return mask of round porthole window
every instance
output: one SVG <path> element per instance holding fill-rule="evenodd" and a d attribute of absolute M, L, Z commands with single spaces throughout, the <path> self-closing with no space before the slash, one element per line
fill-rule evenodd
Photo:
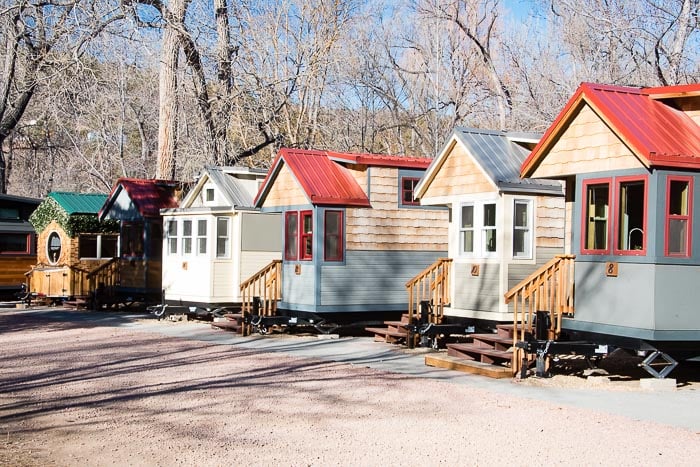
<path fill-rule="evenodd" d="M 56 264 L 60 258 L 61 252 L 61 238 L 57 232 L 53 232 L 48 236 L 47 247 L 48 259 L 51 264 Z"/>

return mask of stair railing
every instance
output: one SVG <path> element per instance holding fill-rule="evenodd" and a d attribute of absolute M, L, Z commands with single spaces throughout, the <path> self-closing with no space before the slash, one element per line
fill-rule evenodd
<path fill-rule="evenodd" d="M 281 299 L 281 290 L 282 260 L 274 260 L 248 279 L 241 283 L 240 287 L 242 302 L 241 310 L 244 317 L 249 315 L 253 312 L 254 304 L 254 298 L 258 297 L 260 301 L 257 303 L 258 310 L 258 314 L 262 316 L 275 316 L 277 308 L 277 301 Z"/>
<path fill-rule="evenodd" d="M 524 341 L 527 334 L 533 334 L 534 316 L 537 311 L 546 311 L 549 316 L 548 339 L 553 340 L 557 339 L 561 331 L 562 319 L 564 315 L 574 315 L 574 265 L 575 255 L 562 254 L 555 257 L 508 291 L 504 296 L 506 305 L 513 302 L 514 323 L 513 336 L 513 362 L 512 366 L 515 375 L 519 369 L 522 353 L 516 346 L 518 341 Z"/>
<path fill-rule="evenodd" d="M 112 291 L 116 285 L 120 283 L 120 258 L 112 258 L 111 260 L 92 270 L 88 273 L 86 278 L 87 282 L 87 290 L 91 293 L 102 287 L 106 288 L 106 290 Z"/>
<path fill-rule="evenodd" d="M 444 307 L 450 303 L 450 274 L 452 263 L 452 258 L 440 258 L 427 268 L 411 279 L 406 284 L 408 295 L 408 324 L 414 324 L 415 315 L 420 309 L 420 304 L 423 300 L 431 302 L 433 312 L 429 314 L 429 323 L 441 324 L 444 314 Z"/>

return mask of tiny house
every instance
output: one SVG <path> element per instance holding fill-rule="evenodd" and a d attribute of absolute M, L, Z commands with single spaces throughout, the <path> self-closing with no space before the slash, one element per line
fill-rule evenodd
<path fill-rule="evenodd" d="M 414 198 L 414 188 L 432 159 L 366 154 L 338 153 L 327 151 L 286 149 L 282 148 L 274 161 L 255 201 L 255 206 L 266 212 L 278 213 L 284 217 L 279 234 L 282 239 L 281 282 L 279 309 L 298 315 L 310 314 L 330 316 L 337 321 L 362 315 L 362 319 L 379 319 L 386 315 L 395 316 L 407 310 L 406 281 L 447 252 L 448 211 L 442 207 L 421 206 Z"/>
<path fill-rule="evenodd" d="M 161 282 L 163 238 L 163 226 L 160 210 L 178 207 L 180 188 L 180 182 L 151 179 L 119 178 L 99 211 L 98 216 L 101 221 L 110 220 L 119 222 L 119 238 L 118 283 L 114 283 L 116 295 L 142 299 L 155 300 L 161 298 Z"/>
<path fill-rule="evenodd" d="M 36 199 L 11 195 L 0 194 L 0 298 L 14 298 L 14 295 L 22 290 L 22 285 L 26 283 L 25 273 L 31 269 L 36 263 L 36 233 L 28 219 L 32 212 L 37 208 L 41 201 Z"/>
<path fill-rule="evenodd" d="M 241 303 L 240 283 L 272 261 L 281 257 L 282 239 L 280 214 L 262 213 L 253 208 L 253 200 L 266 174 L 266 170 L 237 167 L 207 167 L 195 185 L 185 197 L 178 208 L 165 209 L 161 211 L 165 228 L 164 243 L 162 287 L 166 304 L 212 309 Z"/>
<path fill-rule="evenodd" d="M 503 298 L 504 293 L 564 249 L 564 194 L 562 185 L 559 181 L 521 179 L 519 175 L 520 166 L 539 139 L 539 134 L 506 132 L 457 127 L 452 133 L 440 154 L 434 160 L 416 187 L 416 196 L 422 205 L 447 206 L 451 213 L 448 231 L 449 257 L 452 261 L 451 281 L 444 316 L 480 321 L 486 326 L 491 322 L 512 322 L 513 316 Z"/>
<path fill-rule="evenodd" d="M 700 84 L 647 88 L 612 86 L 582 83 L 521 167 L 521 176 L 566 181 L 566 252 L 575 255 L 574 292 L 574 309 L 555 318 L 562 333 L 599 342 L 614 342 L 633 349 L 656 349 L 665 356 L 700 355 L 700 315 L 698 311 L 700 274 L 700 232 L 697 221 L 700 213 Z"/>
<path fill-rule="evenodd" d="M 91 290 L 90 282 L 92 273 L 117 255 L 118 224 L 111 222 L 99 222 L 97 214 L 107 195 L 64 192 L 51 192 L 39 205 L 29 218 L 37 233 L 37 263 L 27 274 L 29 292 L 56 300 L 61 300 L 89 294 Z"/>

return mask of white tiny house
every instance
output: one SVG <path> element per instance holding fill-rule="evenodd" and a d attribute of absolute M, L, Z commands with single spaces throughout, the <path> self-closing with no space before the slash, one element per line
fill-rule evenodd
<path fill-rule="evenodd" d="M 185 197 L 178 208 L 162 210 L 164 226 L 162 283 L 165 303 L 208 309 L 241 303 L 240 283 L 281 255 L 281 222 L 279 214 L 259 212 L 253 208 L 253 200 L 267 171 L 240 167 L 207 167 L 193 188 Z"/>

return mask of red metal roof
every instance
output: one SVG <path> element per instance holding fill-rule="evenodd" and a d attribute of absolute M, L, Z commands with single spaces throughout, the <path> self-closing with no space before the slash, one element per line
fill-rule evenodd
<path fill-rule="evenodd" d="M 700 127 L 687 114 L 665 103 L 660 99 L 694 97 L 700 94 L 700 84 L 667 87 L 647 88 L 638 88 L 582 83 L 521 167 L 521 177 L 531 176 L 539 163 L 567 126 L 577 114 L 583 102 L 589 104 L 594 110 L 626 144 L 646 167 L 659 166 L 685 168 L 700 168 Z"/>
<path fill-rule="evenodd" d="M 126 191 L 130 199 L 136 208 L 143 217 L 160 217 L 160 209 L 174 208 L 178 207 L 179 201 L 176 195 L 176 191 L 180 182 L 154 179 L 119 178 L 115 184 L 109 196 L 105 205 L 100 213 L 101 218 L 104 210 L 114 202 L 115 195 L 118 194 L 120 187 Z"/>
<path fill-rule="evenodd" d="M 339 162 L 347 162 L 360 165 L 405 168 L 414 169 L 427 169 L 432 161 L 430 158 L 418 158 L 390 155 L 368 154 L 361 154 L 341 153 L 328 151 L 326 153 L 330 159 Z"/>

